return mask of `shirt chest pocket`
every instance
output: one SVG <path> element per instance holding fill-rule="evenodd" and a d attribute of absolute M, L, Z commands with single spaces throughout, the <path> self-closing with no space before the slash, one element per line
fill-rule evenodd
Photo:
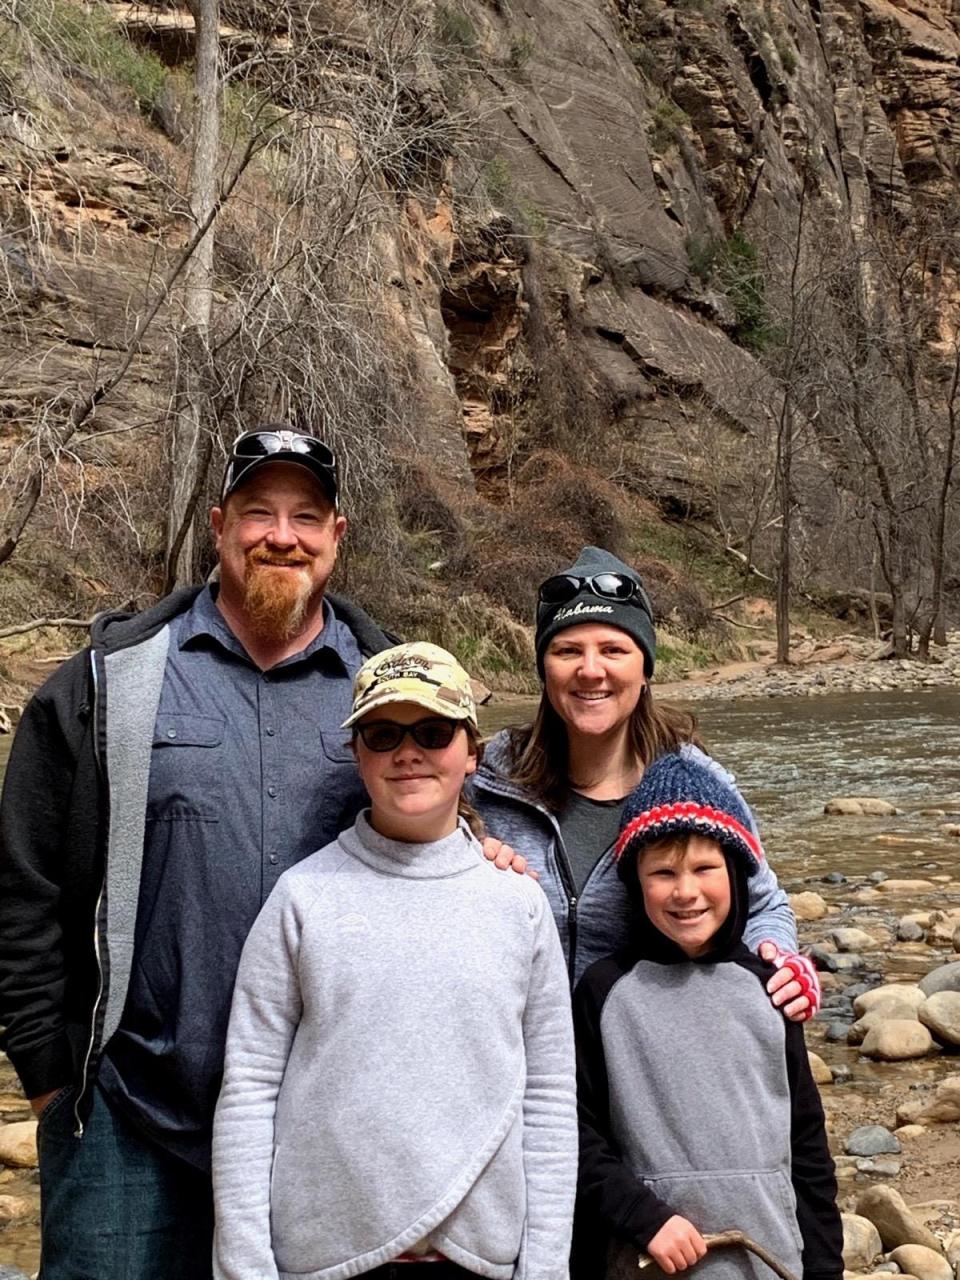
<path fill-rule="evenodd" d="M 225 720 L 218 717 L 161 713 L 157 717 L 152 748 L 147 815 L 148 820 L 219 822 L 223 799 L 223 780 Z"/>

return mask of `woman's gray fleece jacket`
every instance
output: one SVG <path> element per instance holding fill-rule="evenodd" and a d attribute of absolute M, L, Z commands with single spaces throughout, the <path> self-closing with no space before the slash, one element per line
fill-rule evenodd
<path fill-rule="evenodd" d="M 577 1130 L 573 1048 L 567 979 L 557 932 L 543 891 L 528 877 L 502 874 L 487 862 L 465 826 L 438 843 L 411 846 L 379 837 L 362 814 L 354 827 L 283 875 L 248 936 L 239 969 L 227 1041 L 225 1076 L 214 1125 L 213 1170 L 217 1222 L 214 1269 L 217 1280 L 344 1280 L 388 1262 L 425 1237 L 449 1259 L 491 1280 L 566 1280 L 577 1163 Z"/>

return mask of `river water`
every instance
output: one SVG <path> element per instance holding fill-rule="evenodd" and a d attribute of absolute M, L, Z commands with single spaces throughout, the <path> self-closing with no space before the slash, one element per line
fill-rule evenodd
<path fill-rule="evenodd" d="M 960 822 L 960 813 L 943 818 L 920 813 L 920 809 L 960 807 L 960 691 L 944 690 L 825 695 L 813 697 L 711 702 L 696 707 L 702 736 L 710 752 L 734 774 L 739 786 L 756 815 L 771 862 L 787 888 L 837 869 L 850 877 L 884 869 L 891 875 L 917 875 L 935 861 L 943 872 L 960 876 L 960 839 L 944 837 L 938 828 L 949 821 Z M 874 796 L 889 800 L 905 812 L 895 818 L 826 817 L 822 811 L 827 798 L 847 795 Z M 533 702 L 483 709 L 484 731 L 531 718 Z"/>

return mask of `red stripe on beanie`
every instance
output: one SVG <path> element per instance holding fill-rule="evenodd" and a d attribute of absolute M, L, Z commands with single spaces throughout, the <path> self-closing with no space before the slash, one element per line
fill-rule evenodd
<path fill-rule="evenodd" d="M 720 810 L 691 801 L 683 801 L 655 807 L 642 813 L 628 823 L 619 836 L 615 846 L 615 859 L 619 860 L 631 839 L 655 827 L 680 820 L 691 825 L 693 832 L 699 824 L 711 826 L 742 840 L 759 864 L 764 858 L 763 849 L 757 837 L 732 816 Z"/>

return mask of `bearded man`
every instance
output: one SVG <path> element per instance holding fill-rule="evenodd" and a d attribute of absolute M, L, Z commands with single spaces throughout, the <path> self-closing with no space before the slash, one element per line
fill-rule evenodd
<path fill-rule="evenodd" d="M 365 798 L 341 724 L 350 710 L 353 675 L 366 657 L 394 643 L 363 611 L 325 591 L 347 523 L 338 508 L 337 466 L 331 451 L 317 438 L 270 427 L 243 434 L 234 445 L 211 519 L 220 561 L 220 583 L 176 592 L 141 615 L 107 615 L 93 625 L 90 646 L 63 665 L 40 689 L 24 712 L 9 761 L 0 813 L 0 1020 L 5 1026 L 3 1044 L 39 1117 L 43 1280 L 209 1280 L 212 1232 L 209 1143 L 234 976 L 247 931 L 281 873 L 351 824 Z"/>

